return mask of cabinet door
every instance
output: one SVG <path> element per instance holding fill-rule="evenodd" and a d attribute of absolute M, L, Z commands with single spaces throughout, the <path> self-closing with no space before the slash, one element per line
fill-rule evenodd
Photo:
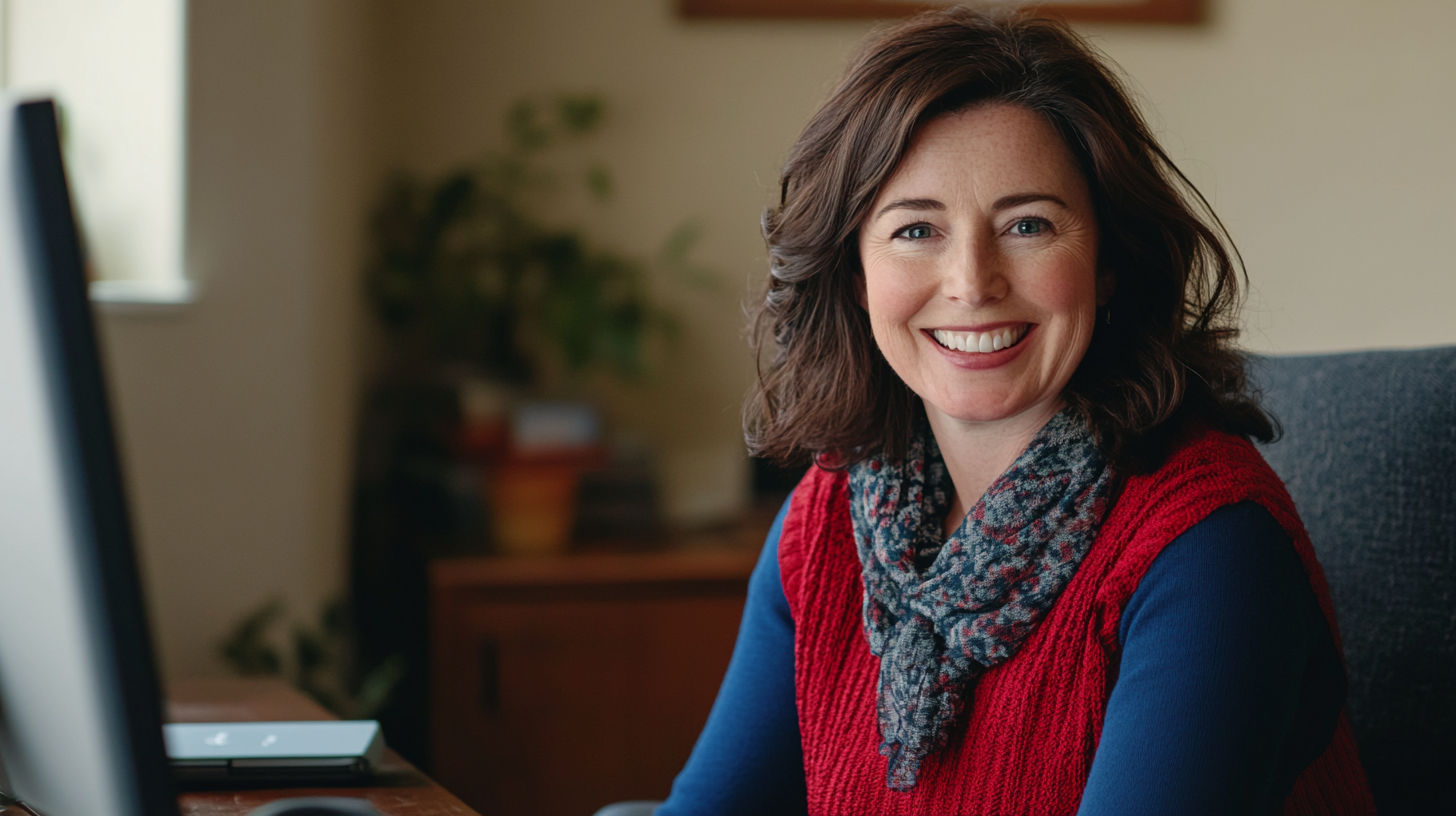
<path fill-rule="evenodd" d="M 730 658 L 744 601 L 742 591 L 704 595 L 657 593 L 655 597 L 569 597 L 538 601 L 464 600 L 455 605 L 451 624 L 438 627 L 434 709 L 434 772 L 441 783 L 484 814 L 586 816 L 612 800 L 664 798 L 687 757 L 706 718 Z"/>

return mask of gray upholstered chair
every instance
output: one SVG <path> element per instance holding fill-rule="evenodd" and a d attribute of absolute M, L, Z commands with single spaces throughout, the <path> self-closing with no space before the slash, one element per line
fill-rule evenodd
<path fill-rule="evenodd" d="M 1456 571 L 1456 347 L 1408 351 L 1382 351 L 1312 356 L 1258 358 L 1252 373 L 1264 392 L 1266 406 L 1283 425 L 1284 438 L 1263 448 L 1264 455 L 1287 484 L 1326 572 L 1341 628 L 1350 680 L 1348 712 L 1381 814 L 1456 813 Z"/>
<path fill-rule="evenodd" d="M 1348 711 L 1382 815 L 1456 813 L 1456 659 L 1456 347 L 1406 351 L 1376 351 L 1328 355 L 1255 358 L 1252 375 L 1264 394 L 1265 405 L 1283 425 L 1283 437 L 1262 450 L 1287 485 L 1308 529 L 1327 576 L 1340 622 L 1350 680 Z M 656 803 L 622 803 L 598 816 L 648 816 Z"/>

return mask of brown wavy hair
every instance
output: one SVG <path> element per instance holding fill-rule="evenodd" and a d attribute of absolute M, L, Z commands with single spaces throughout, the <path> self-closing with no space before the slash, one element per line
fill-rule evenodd
<path fill-rule="evenodd" d="M 882 450 L 893 457 L 903 454 L 920 402 L 882 357 L 856 293 L 861 269 L 856 233 L 880 189 L 904 157 L 918 129 L 936 116 L 988 104 L 1015 104 L 1043 115 L 1060 134 L 1088 182 L 1099 228 L 1099 270 L 1110 270 L 1116 286 L 1063 397 L 1084 415 L 1115 470 L 1125 475 L 1157 468 L 1177 430 L 1193 417 L 1238 434 L 1269 441 L 1277 429 L 1247 385 L 1244 356 L 1233 346 L 1245 274 L 1237 251 L 1207 202 L 1158 145 L 1108 60 L 1060 21 L 955 9 L 926 13 L 870 39 L 795 144 L 780 175 L 780 204 L 763 215 L 762 229 L 770 254 L 771 279 L 750 326 L 750 340 L 759 358 L 758 381 L 745 406 L 745 431 L 751 453 L 788 464 L 816 455 L 843 466 Z"/>

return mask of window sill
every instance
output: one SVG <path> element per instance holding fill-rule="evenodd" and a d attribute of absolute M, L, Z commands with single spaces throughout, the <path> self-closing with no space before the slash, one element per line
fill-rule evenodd
<path fill-rule="evenodd" d="M 196 299 L 196 285 L 190 280 L 102 280 L 89 283 L 89 297 L 97 309 L 104 314 L 157 316 L 183 313 Z"/>

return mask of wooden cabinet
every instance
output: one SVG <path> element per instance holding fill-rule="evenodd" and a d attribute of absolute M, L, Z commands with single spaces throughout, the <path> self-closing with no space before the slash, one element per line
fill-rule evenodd
<path fill-rule="evenodd" d="M 586 816 L 613 800 L 664 798 L 704 723 L 729 662 L 757 549 L 751 546 L 642 553 L 596 553 L 541 559 L 454 558 L 431 563 L 431 726 L 433 776 L 482 814 Z M 762 529 L 744 535 L 741 542 L 762 541 Z"/>

